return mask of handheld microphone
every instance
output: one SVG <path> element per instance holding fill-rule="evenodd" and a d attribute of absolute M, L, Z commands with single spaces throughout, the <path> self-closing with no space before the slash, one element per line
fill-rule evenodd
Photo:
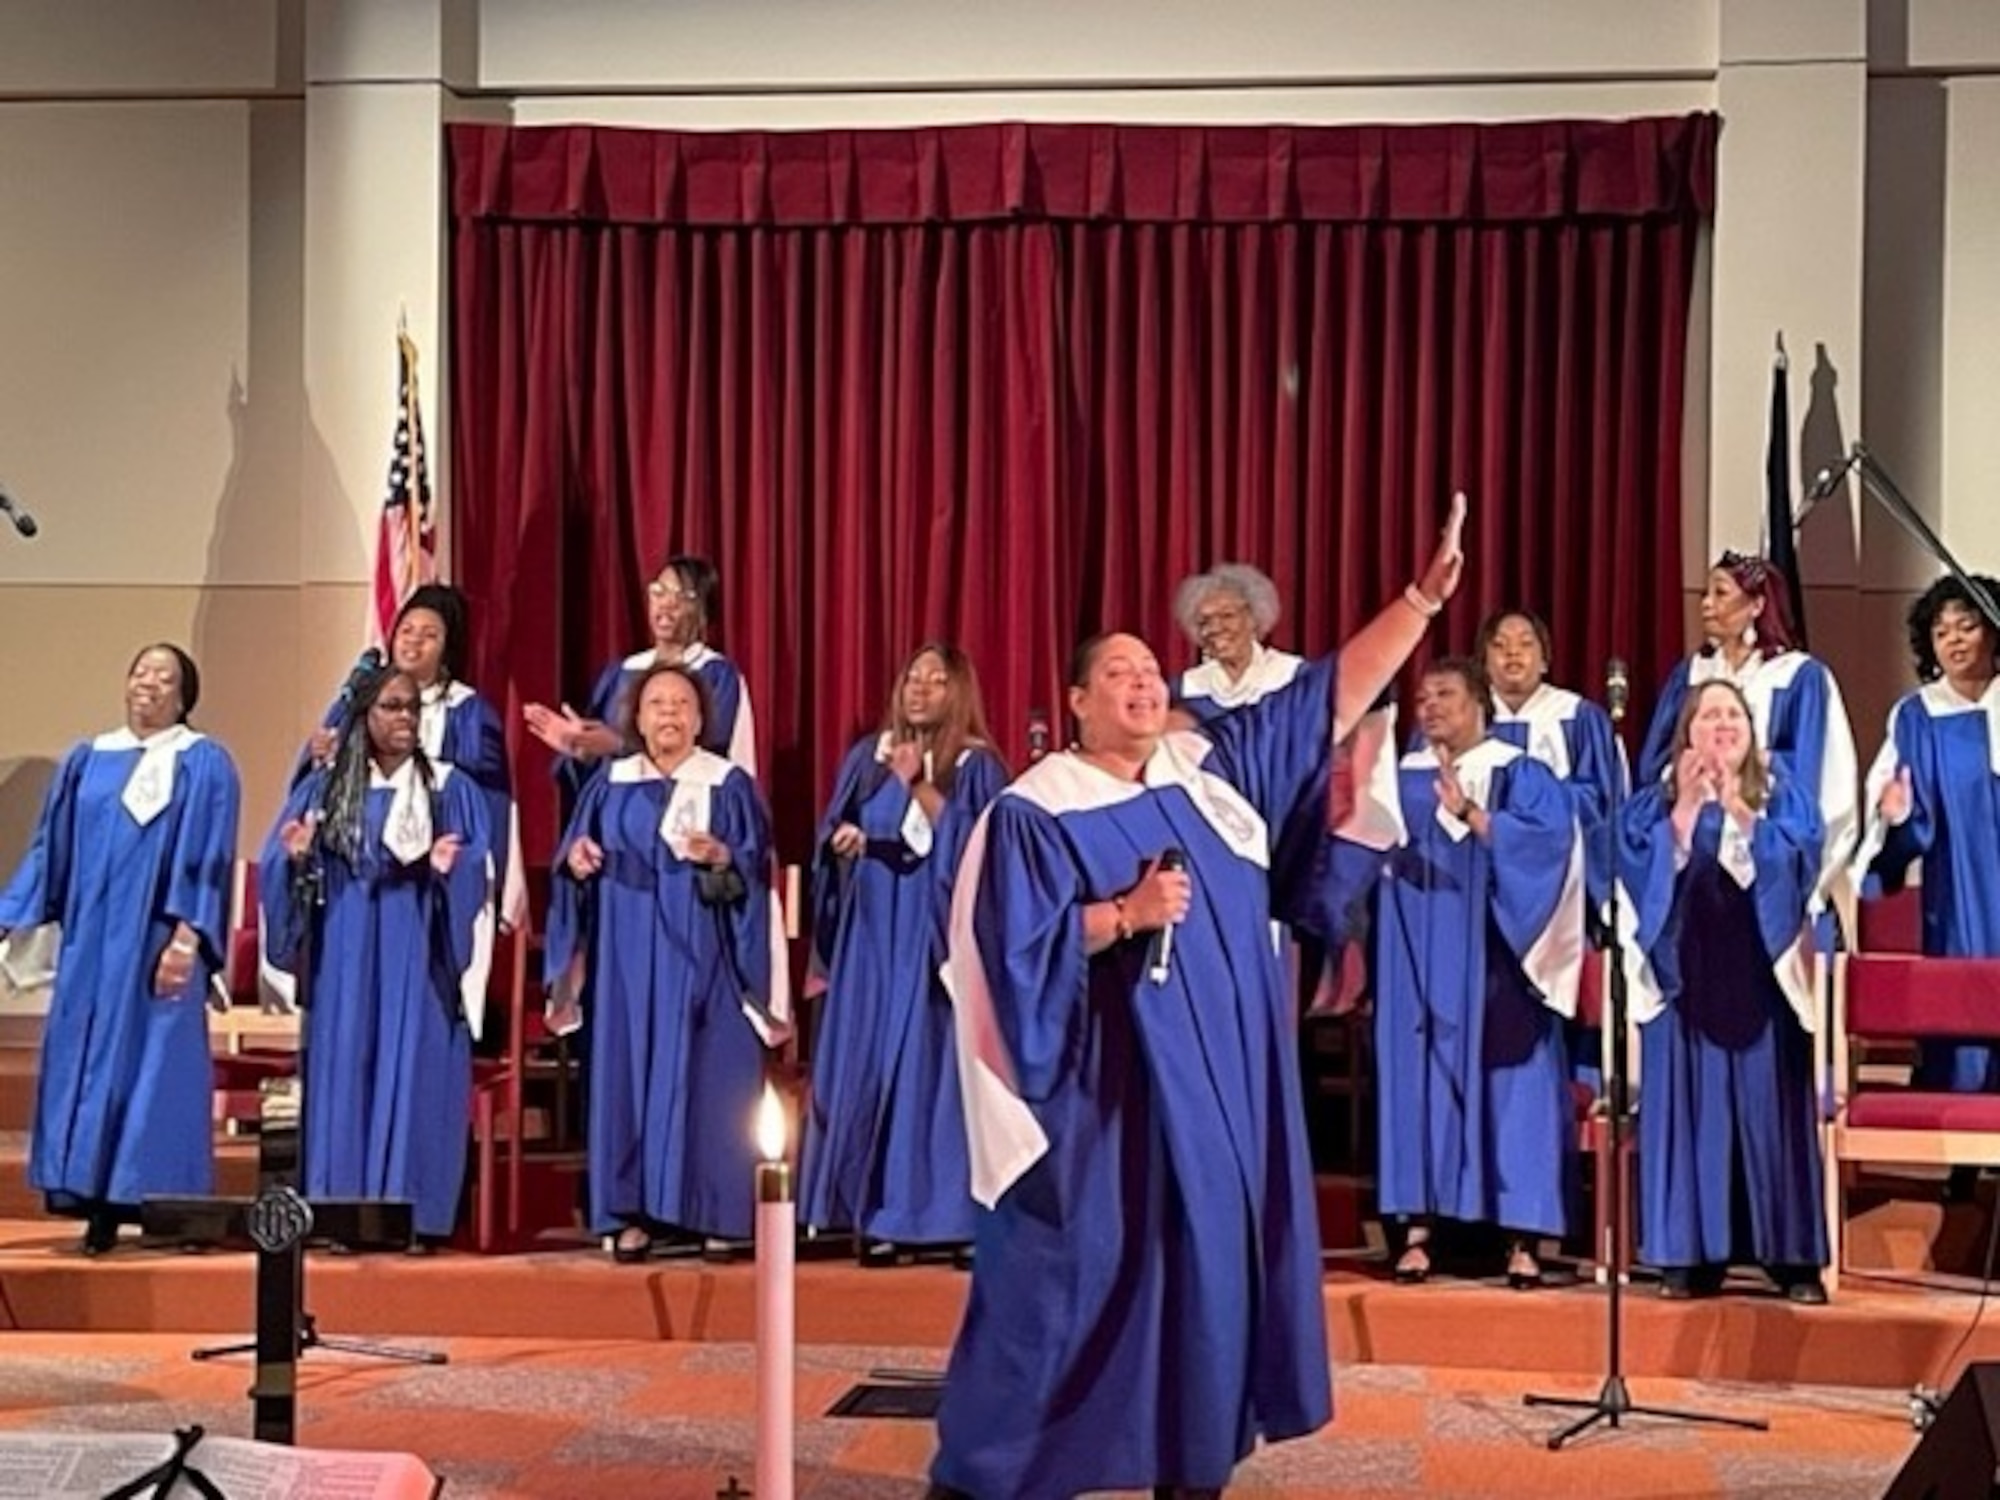
<path fill-rule="evenodd" d="M 38 524 L 32 515 L 19 507 L 12 498 L 4 489 L 0 489 L 0 514 L 4 514 L 11 522 L 15 530 L 23 539 L 33 539 L 38 533 Z"/>
<path fill-rule="evenodd" d="M 1149 952 L 1148 977 L 1156 985 L 1164 985 L 1170 976 L 1173 945 L 1176 923 L 1167 923 L 1155 933 Z M 1186 853 L 1178 847 L 1170 847 L 1161 854 L 1158 867 L 1163 871 L 1180 872 L 1186 870 Z"/>
<path fill-rule="evenodd" d="M 1629 683 L 1627 665 L 1623 658 L 1614 656 L 1608 659 L 1606 666 L 1606 692 L 1608 713 L 1614 724 L 1622 722 L 1628 709 Z"/>
<path fill-rule="evenodd" d="M 1051 751 L 1051 731 L 1047 712 L 1040 708 L 1031 708 L 1029 712 L 1027 737 L 1030 763 L 1038 762 Z"/>
<path fill-rule="evenodd" d="M 383 665 L 385 659 L 383 650 L 378 647 L 369 647 L 360 654 L 339 691 L 337 701 L 343 710 L 351 710 L 363 686 Z"/>

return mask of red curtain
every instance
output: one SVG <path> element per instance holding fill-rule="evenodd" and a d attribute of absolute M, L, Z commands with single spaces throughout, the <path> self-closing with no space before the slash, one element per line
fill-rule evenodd
<path fill-rule="evenodd" d="M 1696 234 L 1713 207 L 1715 116 L 1655 120 L 1355 129 L 1003 126 L 789 135 L 453 126 L 452 547 L 477 620 L 474 679 L 517 719 L 521 702 L 577 696 L 603 661 L 644 644 L 643 584 L 670 551 L 712 556 L 726 581 L 720 645 L 743 666 L 758 708 L 762 758 L 786 857 L 799 858 L 841 752 L 882 714 L 896 665 L 922 639 L 953 638 L 974 655 L 1001 748 L 1019 763 L 1031 707 L 1060 714 L 1067 649 L 1095 628 L 1137 628 L 1174 668 L 1191 659 L 1169 616 L 1181 576 L 1225 558 L 1252 561 L 1273 575 L 1288 605 L 1278 642 L 1318 652 L 1401 588 L 1427 549 L 1452 488 L 1472 496 L 1471 573 L 1433 642 L 1462 650 L 1487 607 L 1525 601 L 1552 622 L 1558 680 L 1589 687 L 1608 653 L 1660 664 L 1680 651 L 1680 455 L 1686 322 Z M 553 834 L 553 798 L 533 744 L 520 762 L 531 843 Z"/>

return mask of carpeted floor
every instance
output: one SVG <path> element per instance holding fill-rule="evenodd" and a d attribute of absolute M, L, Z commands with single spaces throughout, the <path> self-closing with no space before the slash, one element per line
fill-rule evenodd
<path fill-rule="evenodd" d="M 1588 1496 L 1601 1500 L 1738 1495 L 1766 1500 L 1860 1500 L 1880 1494 L 1915 1442 L 1902 1401 L 1889 1391 L 1635 1381 L 1634 1399 L 1769 1418 L 1767 1435 L 1635 1420 L 1623 1431 L 1596 1433 L 1560 1455 L 1544 1450 L 1555 1416 L 1521 1406 L 1523 1390 L 1594 1393 L 1592 1379 L 1358 1364 L 1338 1371 L 1338 1420 L 1316 1437 L 1260 1451 L 1241 1470 L 1230 1494 L 1389 1499 Z M 421 1368 L 313 1355 L 301 1380 L 302 1441 L 317 1447 L 410 1450 L 445 1477 L 448 1500 L 631 1496 L 652 1500 L 710 1500 L 733 1476 L 751 1484 L 752 1352 L 743 1344 L 454 1339 L 426 1342 L 451 1352 L 449 1367 Z M 159 1431 L 200 1421 L 216 1432 L 249 1435 L 248 1364 L 193 1365 L 186 1354 L 199 1341 L 185 1336 L 11 1334 L 0 1338 L 0 1427 Z M 928 1422 L 830 1418 L 823 1413 L 872 1368 L 936 1368 L 938 1350 L 819 1345 L 799 1352 L 798 1494 L 805 1500 L 915 1500 L 933 1448 Z"/>

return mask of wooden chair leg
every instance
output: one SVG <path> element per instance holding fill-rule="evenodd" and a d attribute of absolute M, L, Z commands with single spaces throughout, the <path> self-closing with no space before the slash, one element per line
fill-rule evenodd
<path fill-rule="evenodd" d="M 477 1183 L 475 1193 L 475 1246 L 482 1254 L 492 1250 L 494 1235 L 493 1195 L 496 1189 L 494 1177 L 494 1113 L 490 1091 L 482 1091 L 477 1098 L 475 1109 L 475 1127 L 478 1146 Z"/>

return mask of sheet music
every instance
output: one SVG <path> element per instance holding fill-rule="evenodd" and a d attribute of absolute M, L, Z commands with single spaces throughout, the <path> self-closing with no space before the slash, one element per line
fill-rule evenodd
<path fill-rule="evenodd" d="M 292 1448 L 224 1436 L 204 1436 L 189 1455 L 189 1464 L 203 1473 L 229 1500 L 429 1500 L 440 1492 L 440 1482 L 420 1460 L 406 1453 L 378 1453 Z M 170 1435 L 33 1432 L 0 1432 L 0 1500 L 96 1500 L 167 1462 L 176 1450 L 176 1439 Z M 183 1477 L 170 1493 L 175 1497 L 196 1495 L 194 1486 Z"/>

